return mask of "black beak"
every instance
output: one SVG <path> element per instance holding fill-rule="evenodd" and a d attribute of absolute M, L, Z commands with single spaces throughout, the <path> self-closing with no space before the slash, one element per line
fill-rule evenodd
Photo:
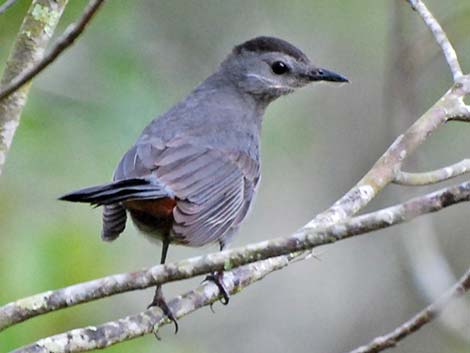
<path fill-rule="evenodd" d="M 309 72 L 308 76 L 311 81 L 322 81 L 341 82 L 349 82 L 349 80 L 345 77 L 339 74 L 329 70 L 321 68 L 316 68 Z"/>

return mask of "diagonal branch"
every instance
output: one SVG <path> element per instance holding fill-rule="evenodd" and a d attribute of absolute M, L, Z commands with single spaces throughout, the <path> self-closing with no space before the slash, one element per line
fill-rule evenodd
<path fill-rule="evenodd" d="M 306 225 L 306 228 L 315 228 L 322 227 L 343 221 L 361 210 L 381 191 L 395 179 L 396 174 L 401 168 L 403 161 L 421 145 L 434 131 L 447 122 L 450 116 L 455 116 L 455 110 L 458 109 L 463 97 L 468 93 L 467 89 L 470 90 L 470 82 L 467 86 L 457 83 L 426 112 L 403 134 L 399 136 L 360 181 L 342 197 L 330 208 L 316 217 Z"/>
<path fill-rule="evenodd" d="M 1 100 L 8 96 L 29 81 L 43 70 L 50 64 L 66 49 L 72 45 L 74 41 L 78 38 L 99 8 L 104 2 L 104 0 L 91 0 L 88 4 L 83 13 L 77 22 L 70 25 L 56 41 L 51 49 L 38 63 L 22 72 L 14 78 L 0 90 L 0 100 Z"/>
<path fill-rule="evenodd" d="M 410 173 L 401 171 L 397 172 L 397 173 L 393 182 L 396 184 L 408 186 L 421 186 L 433 184 L 448 180 L 465 174 L 470 172 L 470 159 L 466 159 L 449 166 L 428 172 L 418 173 Z"/>
<path fill-rule="evenodd" d="M 441 313 L 452 300 L 462 297 L 466 292 L 470 290 L 470 268 L 460 279 L 456 284 L 441 296 L 438 300 L 431 304 L 407 321 L 388 334 L 377 337 L 369 343 L 354 350 L 348 353 L 376 353 L 396 346 L 398 342 L 420 329 L 424 325 L 429 323 Z"/>
<path fill-rule="evenodd" d="M 1 91 L 7 84 L 24 70 L 35 65 L 39 62 L 61 16 L 68 0 L 34 0 L 31 5 L 23 21 L 8 59 L 0 83 L 0 89 Z M 0 101 L 0 176 L 6 159 L 6 155 L 11 145 L 15 131 L 19 123 L 21 112 L 26 103 L 30 85 L 24 85 L 8 97 Z"/>
<path fill-rule="evenodd" d="M 427 26 L 431 31 L 437 43 L 441 48 L 451 71 L 453 79 L 456 83 L 463 74 L 462 70 L 459 63 L 457 55 L 446 34 L 438 22 L 431 13 L 426 6 L 421 0 L 408 0 L 413 9 L 417 11 Z"/>
<path fill-rule="evenodd" d="M 143 271 L 111 276 L 18 300 L 0 308 L 0 329 L 4 329 L 15 324 L 41 314 L 131 290 L 142 289 L 159 284 L 193 277 L 214 271 L 227 270 L 258 261 L 311 249 L 372 231 L 385 228 L 405 222 L 424 214 L 437 211 L 454 204 L 462 202 L 470 201 L 470 181 L 455 186 L 442 189 L 436 192 L 412 199 L 408 202 L 353 218 L 341 224 L 331 226 L 311 232 L 306 231 L 302 234 L 295 234 L 289 237 L 283 237 L 253 244 L 240 248 L 206 255 L 164 265 L 159 265 Z"/>

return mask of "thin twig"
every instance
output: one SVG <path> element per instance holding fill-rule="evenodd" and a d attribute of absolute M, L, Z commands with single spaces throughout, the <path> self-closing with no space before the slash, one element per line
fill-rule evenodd
<path fill-rule="evenodd" d="M 421 186 L 433 184 L 445 181 L 465 174 L 470 172 L 470 159 L 466 159 L 459 162 L 449 166 L 435 170 L 427 172 L 419 173 L 410 173 L 401 171 L 397 172 L 397 173 L 393 182 L 396 184 L 408 186 Z"/>
<path fill-rule="evenodd" d="M 10 7 L 18 0 L 6 0 L 0 7 L 0 15 L 7 11 L 9 7 Z"/>
<path fill-rule="evenodd" d="M 51 49 L 42 59 L 42 60 L 32 67 L 23 72 L 16 77 L 0 91 L 0 100 L 1 100 L 8 96 L 23 85 L 29 81 L 43 70 L 50 64 L 66 49 L 73 44 L 75 40 L 83 31 L 101 5 L 103 4 L 105 0 L 90 0 L 87 6 L 78 21 L 70 25 L 57 40 Z"/>
<path fill-rule="evenodd" d="M 447 305 L 453 300 L 463 296 L 470 288 L 470 268 L 460 279 L 455 285 L 446 292 L 436 301 L 428 306 L 423 310 L 388 334 L 377 337 L 367 344 L 349 352 L 350 353 L 376 353 L 392 347 L 396 346 L 398 342 L 420 329 L 424 325 L 429 323 L 440 314 Z"/>
<path fill-rule="evenodd" d="M 302 234 L 297 233 L 289 237 L 283 237 L 253 244 L 240 248 L 206 255 L 164 265 L 159 265 L 143 271 L 110 276 L 60 289 L 39 294 L 10 303 L 0 308 L 0 330 L 38 315 L 108 296 L 132 290 L 141 289 L 160 284 L 189 278 L 215 271 L 228 270 L 250 263 L 270 258 L 310 249 L 369 232 L 405 222 L 423 214 L 430 213 L 460 202 L 470 201 L 470 181 L 412 199 L 407 202 L 350 219 L 343 223 L 312 231 L 305 229 Z"/>
<path fill-rule="evenodd" d="M 457 55 L 446 34 L 438 22 L 431 13 L 426 6 L 421 0 L 407 0 L 412 5 L 413 9 L 417 11 L 427 26 L 431 31 L 436 41 L 441 48 L 452 73 L 454 82 L 457 82 L 458 80 L 463 74 L 462 70 L 459 63 Z"/>

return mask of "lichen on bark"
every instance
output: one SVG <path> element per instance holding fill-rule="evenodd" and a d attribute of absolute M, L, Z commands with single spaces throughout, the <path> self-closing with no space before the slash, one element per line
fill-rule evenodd
<path fill-rule="evenodd" d="M 45 49 L 51 38 L 68 0 L 34 0 L 31 5 L 24 19 L 14 43 L 8 59 L 0 82 L 0 88 L 6 86 L 9 82 L 20 74 L 40 61 L 43 56 Z M 30 83 L 28 83 L 4 99 L 0 100 L 0 175 L 2 174 L 3 168 L 6 160 L 6 156 L 11 145 L 14 135 L 19 124 L 21 113 L 26 103 L 28 93 L 30 87 Z"/>

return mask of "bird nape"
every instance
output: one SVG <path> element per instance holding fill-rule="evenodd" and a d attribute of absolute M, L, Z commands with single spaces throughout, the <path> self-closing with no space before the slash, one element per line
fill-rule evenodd
<path fill-rule="evenodd" d="M 114 240 L 123 232 L 128 214 L 138 228 L 145 236 L 162 240 L 161 264 L 165 263 L 168 248 L 171 243 L 197 247 L 218 241 L 221 251 L 226 247 L 248 213 L 257 190 L 260 177 L 260 163 L 259 146 L 262 118 L 269 103 L 278 98 L 310 83 L 319 81 L 348 82 L 345 77 L 334 72 L 315 66 L 301 50 L 281 39 L 263 36 L 252 39 L 235 47 L 215 72 L 167 112 L 151 121 L 131 148 L 124 154 L 115 171 L 112 182 L 82 189 L 65 195 L 59 199 L 75 202 L 84 202 L 103 207 L 102 240 Z M 174 324 L 177 333 L 178 324 L 158 285 L 153 299 L 149 306 L 159 306 Z M 223 272 L 210 274 L 207 279 L 216 283 L 225 304 L 229 302 L 229 294 L 223 283 Z"/>

